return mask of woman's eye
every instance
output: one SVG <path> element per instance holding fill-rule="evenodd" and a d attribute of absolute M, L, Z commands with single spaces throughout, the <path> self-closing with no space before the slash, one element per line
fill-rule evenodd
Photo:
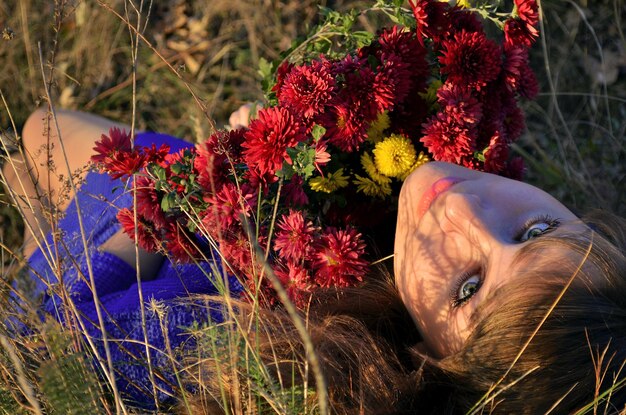
<path fill-rule="evenodd" d="M 461 281 L 460 285 L 457 288 L 455 294 L 454 292 L 453 306 L 456 307 L 462 304 L 470 299 L 474 295 L 478 292 L 481 284 L 481 275 L 475 274 L 468 278 Z"/>
<path fill-rule="evenodd" d="M 557 228 L 560 223 L 558 219 L 556 219 L 549 217 L 542 217 L 533 219 L 523 226 L 521 230 L 517 232 L 516 240 L 520 242 L 525 242 L 529 240 L 540 236 L 553 230 Z"/>

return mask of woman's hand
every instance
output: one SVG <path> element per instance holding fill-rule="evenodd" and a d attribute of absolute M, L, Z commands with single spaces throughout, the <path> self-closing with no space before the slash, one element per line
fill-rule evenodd
<path fill-rule="evenodd" d="M 243 105 L 229 116 L 229 124 L 232 129 L 242 128 L 248 127 L 251 119 L 256 117 L 257 110 L 263 107 L 261 104 L 257 102 L 253 103 L 247 103 Z"/>

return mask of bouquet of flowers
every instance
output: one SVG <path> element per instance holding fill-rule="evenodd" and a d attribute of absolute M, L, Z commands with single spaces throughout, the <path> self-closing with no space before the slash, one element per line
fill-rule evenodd
<path fill-rule="evenodd" d="M 430 160 L 453 162 L 467 167 L 519 178 L 524 167 L 520 159 L 509 159 L 509 147 L 523 132 L 524 119 L 517 100 L 534 98 L 539 87 L 528 63 L 528 49 L 537 38 L 538 8 L 535 0 L 515 0 L 513 10 L 504 13 L 489 5 L 471 9 L 469 1 L 410 0 L 406 9 L 399 0 L 380 0 L 370 9 L 382 11 L 397 24 L 374 34 L 351 29 L 357 15 L 325 11 L 326 21 L 305 41 L 292 49 L 280 64 L 263 63 L 261 71 L 266 77 L 268 101 L 247 128 L 217 131 L 201 144 L 169 155 L 169 147 L 134 147 L 128 133 L 113 129 L 96 144 L 94 162 L 114 177 L 133 181 L 137 209 L 122 209 L 117 216 L 127 233 L 148 251 L 163 251 L 182 261 L 203 259 L 207 240 L 216 245 L 230 273 L 237 274 L 249 289 L 247 293 L 270 305 L 277 303 L 274 288 L 264 277 L 263 263 L 269 265 L 296 305 L 303 306 L 314 288 L 355 285 L 365 277 L 372 256 L 361 231 L 378 218 L 393 214 L 400 184 L 414 170 Z M 344 35 L 343 42 L 331 42 L 319 34 L 330 28 Z M 493 38 L 487 37 L 486 27 L 500 29 Z"/>

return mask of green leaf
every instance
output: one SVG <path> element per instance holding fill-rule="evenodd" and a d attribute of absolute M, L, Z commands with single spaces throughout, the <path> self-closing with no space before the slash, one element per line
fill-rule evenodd
<path fill-rule="evenodd" d="M 315 124 L 312 129 L 311 133 L 313 137 L 315 142 L 319 141 L 323 136 L 326 132 L 326 128 L 318 124 Z"/>

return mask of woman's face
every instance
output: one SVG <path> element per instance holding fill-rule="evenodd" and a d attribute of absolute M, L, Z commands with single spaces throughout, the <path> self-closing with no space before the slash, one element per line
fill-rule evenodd
<path fill-rule="evenodd" d="M 517 269 L 527 261 L 516 261 L 516 254 L 523 247 L 550 233 L 554 234 L 586 228 L 575 215 L 547 193 L 528 184 L 446 163 L 432 162 L 419 168 L 406 179 L 400 195 L 394 259 L 395 278 L 401 296 L 424 339 L 428 353 L 437 357 L 444 357 L 459 350 L 471 332 L 471 317 L 483 300 L 500 285 L 515 277 Z"/>

